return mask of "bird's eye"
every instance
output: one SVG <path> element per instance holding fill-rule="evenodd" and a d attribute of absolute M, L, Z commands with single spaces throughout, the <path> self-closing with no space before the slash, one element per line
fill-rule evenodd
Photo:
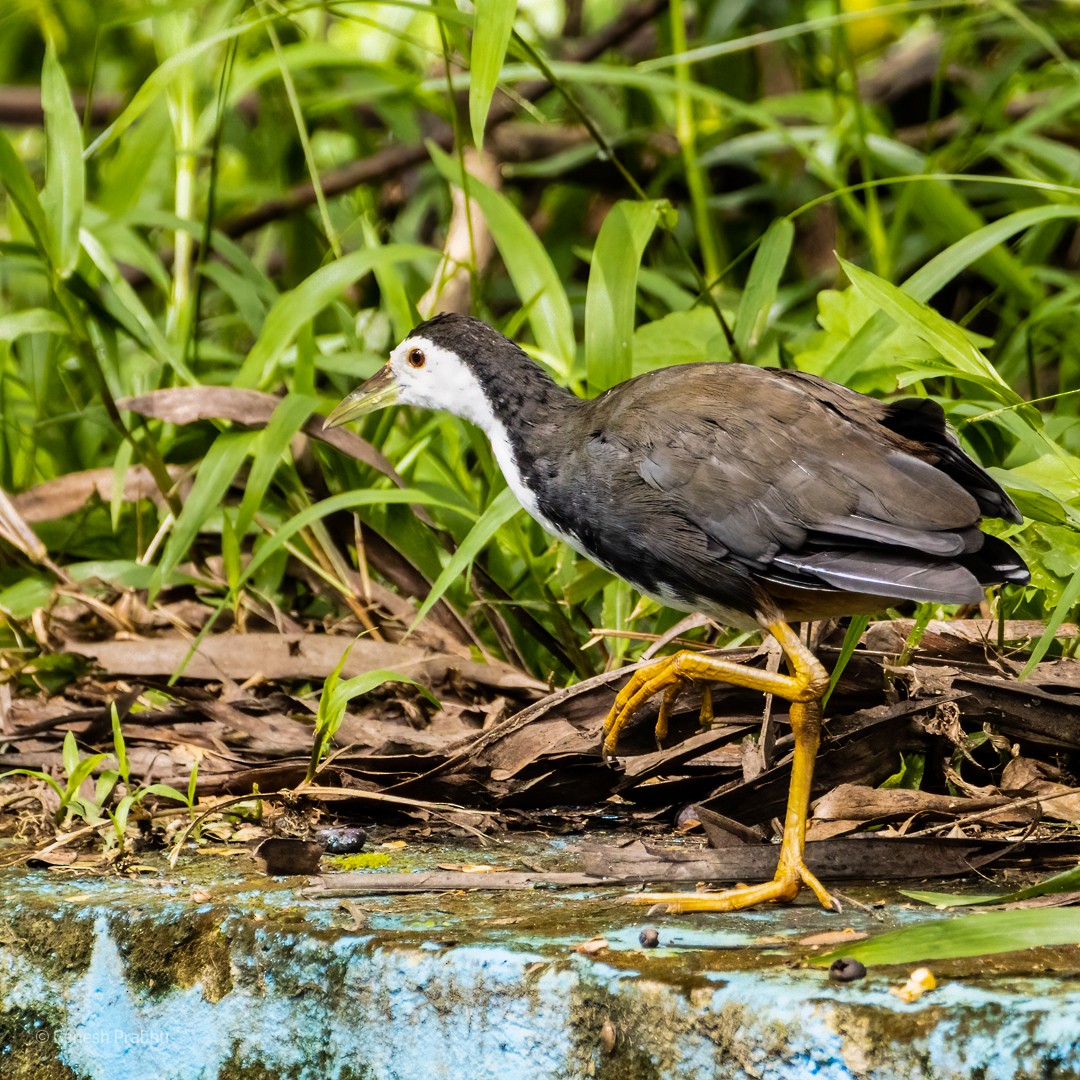
<path fill-rule="evenodd" d="M 422 368 L 426 362 L 426 358 L 424 352 L 418 348 L 412 348 L 407 355 L 407 360 L 410 365 L 415 368 Z"/>

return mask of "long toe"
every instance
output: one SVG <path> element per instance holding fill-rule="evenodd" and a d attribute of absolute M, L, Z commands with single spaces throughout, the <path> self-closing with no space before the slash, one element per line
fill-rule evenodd
<path fill-rule="evenodd" d="M 697 892 L 647 893 L 629 894 L 623 898 L 623 902 L 635 904 L 665 904 L 671 913 L 698 911 L 727 912 L 741 910 L 769 902 L 790 902 L 798 895 L 802 882 L 800 877 L 794 876 L 755 885 L 745 885 L 717 892 Z"/>

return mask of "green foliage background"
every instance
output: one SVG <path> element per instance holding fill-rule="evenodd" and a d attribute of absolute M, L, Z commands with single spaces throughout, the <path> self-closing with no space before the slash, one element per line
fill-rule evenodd
<path fill-rule="evenodd" d="M 286 610 L 316 622 L 339 616 L 356 552 L 334 512 L 354 511 L 463 613 L 482 647 L 561 680 L 625 660 L 635 647 L 622 637 L 581 653 L 591 626 L 656 633 L 676 620 L 552 541 L 512 505 L 485 441 L 450 418 L 397 409 L 368 419 L 363 434 L 394 462 L 407 488 L 313 441 L 300 463 L 290 451 L 300 427 L 374 371 L 410 325 L 439 262 L 456 186 L 478 201 L 498 255 L 472 275 L 473 310 L 521 341 L 565 383 L 590 394 L 651 367 L 706 358 L 800 367 L 882 396 L 907 392 L 940 399 L 966 447 L 996 473 L 1030 519 L 1006 530 L 1032 564 L 1033 585 L 1002 598 L 1002 614 L 1051 620 L 1035 654 L 1045 654 L 1080 593 L 1080 428 L 1077 424 L 1080 176 L 1080 9 L 1068 3 L 677 1 L 653 3 L 640 29 L 584 63 L 573 50 L 637 7 L 606 0 L 566 8 L 559 0 L 344 4 L 71 0 L 54 6 L 23 1 L 0 13 L 0 99 L 17 86 L 39 88 L 45 121 L 20 120 L 0 101 L 0 487 L 11 494 L 82 469 L 147 467 L 168 496 L 163 502 L 94 499 L 78 512 L 37 526 L 47 560 L 4 546 L 0 585 L 8 645 L 27 645 L 28 616 L 55 596 L 59 572 L 107 602 L 127 589 L 187 589 L 218 609 Z M 223 420 L 177 425 L 125 412 L 116 401 L 163 388 L 216 384 L 284 394 L 268 426 L 254 429 Z M 493 186 L 464 174 L 466 147 L 485 138 L 502 180 Z M 922 47 L 930 58 L 927 77 L 906 91 L 897 52 Z M 177 471 L 195 482 L 182 501 L 171 487 Z M 419 521 L 409 504 L 423 504 L 443 535 Z M 543 97 L 528 91 L 538 77 L 556 83 Z M 293 574 L 300 559 L 325 587 Z"/>

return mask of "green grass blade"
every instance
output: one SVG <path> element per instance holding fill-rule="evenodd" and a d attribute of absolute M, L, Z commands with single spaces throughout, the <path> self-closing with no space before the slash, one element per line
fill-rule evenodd
<path fill-rule="evenodd" d="M 911 147 L 877 136 L 870 136 L 866 143 L 884 166 L 900 175 L 916 175 L 922 178 L 909 192 L 911 210 L 921 221 L 929 233 L 947 242 L 961 239 L 979 230 L 985 223 L 961 191 L 950 182 L 927 175 L 931 167 L 928 158 Z M 1022 302 L 1030 306 L 1042 298 L 1043 292 L 1037 280 L 1015 255 L 1005 247 L 995 246 L 980 258 L 977 268 L 988 280 L 1016 296 Z"/>
<path fill-rule="evenodd" d="M 487 115 L 506 53 L 516 13 L 516 0 L 475 0 L 475 21 L 470 60 L 471 80 L 469 91 L 469 104 L 470 120 L 475 146 L 482 149 Z"/>
<path fill-rule="evenodd" d="M 1047 623 L 1046 629 L 1033 648 L 1032 654 L 1018 677 L 1022 680 L 1027 677 L 1042 660 L 1053 641 L 1061 624 L 1080 600 L 1080 568 L 1071 577 Z"/>
<path fill-rule="evenodd" d="M 604 220 L 592 255 L 585 307 L 585 351 L 588 386 L 592 392 L 600 392 L 629 378 L 632 373 L 632 344 L 634 329 L 638 272 L 645 248 L 658 223 L 673 211 L 666 200 L 643 202 L 624 200 L 615 204 Z"/>
<path fill-rule="evenodd" d="M 852 617 L 846 630 L 839 655 L 830 676 L 828 688 L 822 700 L 822 708 L 826 707 L 834 690 L 869 623 L 869 615 L 861 614 Z"/>
<path fill-rule="evenodd" d="M 113 143 L 154 104 L 186 69 L 198 67 L 193 61 L 205 65 L 204 54 L 222 44 L 278 17 L 276 13 L 271 15 L 250 18 L 212 34 L 171 55 L 143 80 L 125 108 L 98 136 L 85 150 L 84 157 L 89 158 Z"/>
<path fill-rule="evenodd" d="M 32 239 L 39 252 L 51 266 L 55 264 L 55 259 L 50 232 L 38 195 L 28 171 L 4 132 L 0 129 L 0 178 L 19 214 L 30 233 Z"/>
<path fill-rule="evenodd" d="M 108 247 L 92 229 L 84 228 L 81 232 L 82 246 L 109 286 L 113 293 L 110 311 L 136 340 L 145 340 L 146 346 L 163 363 L 171 367 L 183 382 L 194 384 L 197 380 L 172 347 L 158 324 L 129 282 L 125 280 Z"/>
<path fill-rule="evenodd" d="M 427 615 L 453 582 L 465 571 L 498 530 L 522 508 L 510 489 L 506 487 L 488 506 L 459 546 L 433 584 L 410 629 L 415 628 Z"/>
<path fill-rule="evenodd" d="M 734 331 L 737 348 L 745 356 L 751 346 L 756 345 L 765 329 L 771 309 L 776 300 L 780 282 L 794 241 L 794 225 L 788 218 L 780 218 L 771 224 L 763 237 L 753 263 L 737 311 Z"/>
<path fill-rule="evenodd" d="M 1053 220 L 1080 217 L 1080 206 L 1052 205 L 1019 210 L 979 229 L 953 244 L 937 255 L 907 279 L 902 286 L 902 291 L 917 301 L 927 301 L 948 283 L 994 248 L 1018 233 Z M 866 322 L 837 355 L 824 373 L 828 378 L 845 383 L 850 382 L 870 355 L 886 341 L 895 328 L 895 323 L 883 310 Z"/>
<path fill-rule="evenodd" d="M 227 431 L 217 437 L 199 466 L 195 482 L 169 537 L 151 582 L 150 595 L 151 600 L 187 554 L 201 529 L 218 508 L 245 458 L 251 451 L 260 433 L 255 431 Z"/>
<path fill-rule="evenodd" d="M 254 574 L 298 532 L 329 515 L 344 510 L 352 510 L 362 506 L 385 504 L 416 504 L 451 509 L 460 513 L 462 508 L 457 504 L 452 504 L 417 489 L 394 489 L 351 490 L 323 500 L 293 516 L 257 547 L 240 580 L 241 586 L 251 579 Z"/>
<path fill-rule="evenodd" d="M 811 960 L 816 965 L 826 965 L 841 957 L 849 957 L 867 964 L 910 964 L 922 961 L 980 956 L 1032 948 L 1080 943 L 1080 920 L 1075 909 L 1023 909 L 939 918 L 849 944 Z"/>
<path fill-rule="evenodd" d="M 280 296 L 270 309 L 259 335 L 233 383 L 237 387 L 261 387 L 274 380 L 276 363 L 294 339 L 300 328 L 339 297 L 343 290 L 373 270 L 378 263 L 394 263 L 436 259 L 438 253 L 427 247 L 411 244 L 394 245 L 354 251 L 316 271 L 292 290 Z"/>
<path fill-rule="evenodd" d="M 985 894 L 970 896 L 914 890 L 901 890 L 902 894 L 916 900 L 940 907 L 967 906 L 994 903 L 1001 904 L 1018 902 L 1046 895 L 1080 890 L 1080 865 L 1061 872 L 1031 886 L 1001 894 Z"/>
<path fill-rule="evenodd" d="M 565 367 L 572 359 L 576 352 L 572 311 L 562 281 L 541 241 L 531 226 L 507 198 L 470 175 L 467 185 L 468 194 L 478 202 L 519 297 L 528 307 L 528 320 L 536 341 L 542 351 L 559 360 Z M 462 188 L 463 182 L 458 162 L 430 143 L 429 152 L 438 170 L 450 182 Z"/>
<path fill-rule="evenodd" d="M 82 155 L 82 136 L 80 124 L 73 105 L 69 86 L 52 44 L 46 50 L 42 73 L 41 91 L 47 146 L 47 174 L 40 200 L 51 223 L 57 272 L 65 279 L 74 271 L 80 252 L 79 230 L 81 225 L 85 198 L 85 179 Z"/>
<path fill-rule="evenodd" d="M 271 481 L 286 454 L 294 437 L 320 403 L 316 398 L 289 393 L 276 407 L 265 428 L 259 433 L 252 451 L 252 462 L 235 525 L 237 537 L 243 537 L 251 523 L 255 513 L 264 500 Z"/>

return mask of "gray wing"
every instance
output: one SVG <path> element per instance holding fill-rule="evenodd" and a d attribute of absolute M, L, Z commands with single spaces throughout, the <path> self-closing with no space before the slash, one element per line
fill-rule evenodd
<path fill-rule="evenodd" d="M 589 456 L 598 459 L 616 452 L 625 459 L 619 499 L 627 520 L 648 520 L 657 557 L 696 578 L 707 578 L 721 562 L 735 562 L 760 581 L 909 599 L 967 603 L 983 596 L 978 576 L 958 561 L 982 548 L 980 500 L 935 461 L 933 451 L 887 427 L 888 406 L 814 377 L 737 365 L 711 364 L 666 369 L 623 386 L 608 399 L 597 399 Z M 956 448 L 962 462 L 995 489 L 995 483 Z"/>

